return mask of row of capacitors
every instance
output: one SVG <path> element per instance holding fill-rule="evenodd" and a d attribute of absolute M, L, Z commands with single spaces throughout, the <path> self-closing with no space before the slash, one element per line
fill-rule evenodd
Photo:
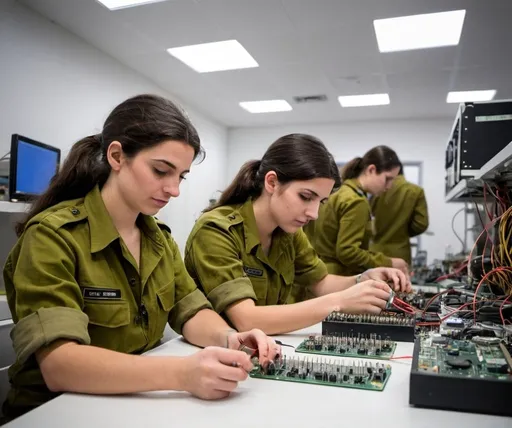
<path fill-rule="evenodd" d="M 304 343 L 304 347 L 309 351 L 327 351 L 341 354 L 350 353 L 356 353 L 360 355 L 379 355 L 391 351 L 393 343 L 388 338 L 382 339 L 380 335 L 374 334 L 366 335 L 358 334 L 357 336 L 343 335 L 311 335 Z"/>
<path fill-rule="evenodd" d="M 264 374 L 272 376 L 278 373 L 287 377 L 295 377 L 299 379 L 315 379 L 313 380 L 335 383 L 343 383 L 360 384 L 368 382 L 384 382 L 387 376 L 387 371 L 391 368 L 381 363 L 352 361 L 347 364 L 344 360 L 327 360 L 320 357 L 315 358 L 311 357 L 298 357 L 288 358 L 284 355 L 268 365 L 264 371 Z"/>
<path fill-rule="evenodd" d="M 369 324 L 384 324 L 408 326 L 415 326 L 415 320 L 414 316 L 406 314 L 389 312 L 385 314 L 377 315 L 368 315 L 370 314 L 361 315 L 347 314 L 339 312 L 332 312 L 326 319 L 326 321 L 337 322 L 362 323 Z"/>

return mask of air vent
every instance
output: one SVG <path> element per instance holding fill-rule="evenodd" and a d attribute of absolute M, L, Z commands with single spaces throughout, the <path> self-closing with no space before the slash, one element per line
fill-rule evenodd
<path fill-rule="evenodd" d="M 296 103 L 308 103 L 319 102 L 323 102 L 327 100 L 327 96 L 325 95 L 311 95 L 309 96 L 297 96 L 293 97 L 293 98 Z"/>

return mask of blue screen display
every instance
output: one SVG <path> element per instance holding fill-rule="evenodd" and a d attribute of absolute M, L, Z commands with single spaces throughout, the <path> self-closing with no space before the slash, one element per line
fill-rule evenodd
<path fill-rule="evenodd" d="M 28 194 L 42 194 L 48 187 L 50 181 L 57 171 L 58 155 L 56 151 L 46 149 L 20 140 L 18 144 L 17 161 L 16 192 Z"/>

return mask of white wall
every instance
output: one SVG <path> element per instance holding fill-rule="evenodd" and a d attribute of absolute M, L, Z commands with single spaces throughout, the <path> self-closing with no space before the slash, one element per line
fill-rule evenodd
<path fill-rule="evenodd" d="M 38 14 L 11 0 L 1 0 L 0 8 L 0 156 L 9 150 L 11 133 L 18 133 L 61 148 L 65 156 L 73 142 L 83 137 L 99 131 L 109 112 L 121 101 L 139 93 L 156 93 L 180 102 L 147 79 Z M 182 249 L 197 214 L 206 206 L 211 195 L 225 185 L 227 130 L 219 125 L 184 106 L 198 130 L 207 153 L 207 160 L 195 167 L 183 187 L 181 196 L 162 211 L 159 216 L 172 227 L 175 238 Z"/>
<path fill-rule="evenodd" d="M 228 181 L 232 179 L 243 162 L 250 159 L 259 159 L 269 145 L 279 137 L 289 133 L 308 133 L 320 138 L 327 146 L 337 161 L 347 161 L 362 154 L 374 146 L 383 144 L 391 147 L 397 152 L 402 161 L 423 161 L 423 183 L 429 207 L 430 221 L 429 229 L 435 236 L 422 235 L 422 247 L 428 251 L 429 261 L 444 257 L 446 246 L 450 244 L 455 252 L 461 251 L 462 246 L 451 231 L 451 221 L 453 214 L 462 206 L 458 204 L 448 204 L 444 202 L 444 158 L 445 148 L 452 124 L 451 120 L 439 121 L 398 121 L 321 125 L 301 125 L 260 129 L 254 128 L 239 128 L 228 130 Z M 456 230 L 463 236 L 462 215 L 456 223 Z"/>

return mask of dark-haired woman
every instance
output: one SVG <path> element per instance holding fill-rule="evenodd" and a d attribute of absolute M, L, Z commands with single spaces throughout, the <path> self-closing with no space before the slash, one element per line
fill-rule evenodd
<path fill-rule="evenodd" d="M 184 390 L 202 398 L 211 399 L 225 397 L 245 378 L 252 365 L 248 355 L 238 350 L 241 343 L 259 350 L 260 360 L 272 359 L 280 348 L 260 330 L 237 333 L 218 315 L 187 273 L 169 228 L 152 217 L 173 198 L 179 196 L 179 187 L 194 159 L 202 154 L 199 135 L 180 109 L 168 100 L 153 95 L 142 95 L 127 100 L 115 108 L 106 120 L 101 134 L 85 138 L 74 145 L 62 169 L 53 179 L 48 189 L 34 204 L 26 220 L 16 228 L 20 239 L 9 255 L 4 270 L 4 275 L 8 301 L 15 325 L 11 334 L 18 361 L 9 370 L 12 388 L 3 408 L 5 417 L 11 419 L 66 391 L 95 394 L 115 394 L 159 390 Z M 167 322 L 190 342 L 206 348 L 189 357 L 143 357 L 137 355 L 158 345 Z"/>
<path fill-rule="evenodd" d="M 403 259 L 386 257 L 383 253 L 373 252 L 369 250 L 370 241 L 373 235 L 371 209 L 367 194 L 378 196 L 390 188 L 395 178 L 399 173 L 401 164 L 395 152 L 387 146 L 377 146 L 370 150 L 362 157 L 355 158 L 344 166 L 341 173 L 343 183 L 339 190 L 332 195 L 320 212 L 319 217 L 314 226 L 314 234 L 311 238 L 314 248 L 326 265 L 329 273 L 340 275 L 351 275 L 365 270 L 382 266 L 394 267 L 407 274 L 407 264 Z"/>
<path fill-rule="evenodd" d="M 319 206 L 327 200 L 334 187 L 340 184 L 339 172 L 332 156 L 321 141 L 311 136 L 300 134 L 292 134 L 280 138 L 270 146 L 260 161 L 251 161 L 246 163 L 214 207 L 208 209 L 197 221 L 188 239 L 185 252 L 185 265 L 198 287 L 204 291 L 216 311 L 226 317 L 236 329 L 258 328 L 269 334 L 288 332 L 318 323 L 332 311 L 339 310 L 349 313 L 379 313 L 385 306 L 390 294 L 390 288 L 384 281 L 391 280 L 397 289 L 405 290 L 410 286 L 405 276 L 398 270 L 385 268 L 368 271 L 360 275 L 348 277 L 329 275 L 325 266 L 314 251 L 302 229 L 308 222 L 317 218 Z M 307 287 L 317 298 L 287 305 L 293 287 Z"/>

